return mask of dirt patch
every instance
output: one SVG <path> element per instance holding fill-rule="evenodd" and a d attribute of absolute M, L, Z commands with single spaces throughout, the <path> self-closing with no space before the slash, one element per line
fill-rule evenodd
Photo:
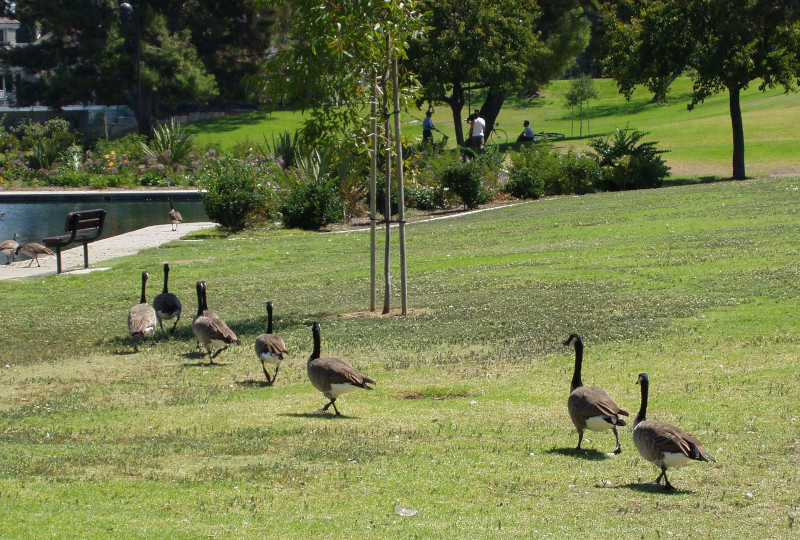
<path fill-rule="evenodd" d="M 368 317 L 376 318 L 387 317 L 402 316 L 402 308 L 395 308 L 390 310 L 390 312 L 385 314 L 379 311 L 362 311 L 340 314 L 336 316 L 339 318 L 346 319 Z M 417 309 L 407 309 L 407 316 L 414 316 L 427 315 L 432 313 L 432 310 L 427 308 L 421 308 Z"/>

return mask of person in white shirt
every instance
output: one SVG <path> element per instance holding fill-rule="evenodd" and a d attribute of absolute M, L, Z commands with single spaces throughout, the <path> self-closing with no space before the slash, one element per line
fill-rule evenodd
<path fill-rule="evenodd" d="M 534 140 L 535 133 L 531 127 L 529 121 L 525 120 L 523 124 L 524 128 L 523 132 L 520 135 L 517 140 L 519 142 L 529 142 Z"/>
<path fill-rule="evenodd" d="M 478 110 L 475 110 L 473 117 L 471 132 L 471 144 L 472 148 L 484 149 L 484 135 L 486 123 L 484 119 L 480 115 Z"/>

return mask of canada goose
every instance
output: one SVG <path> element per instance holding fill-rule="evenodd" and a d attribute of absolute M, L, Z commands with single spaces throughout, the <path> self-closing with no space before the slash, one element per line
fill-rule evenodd
<path fill-rule="evenodd" d="M 674 489 L 667 477 L 667 468 L 681 466 L 692 460 L 703 461 L 716 461 L 714 457 L 705 452 L 699 440 L 676 426 L 667 423 L 646 421 L 646 413 L 649 389 L 649 377 L 645 372 L 638 375 L 637 384 L 641 385 L 641 407 L 634 420 L 633 441 L 640 455 L 661 469 L 661 473 L 654 482 L 658 484 L 663 476 L 665 484 L 665 489 Z"/>
<path fill-rule="evenodd" d="M 153 307 L 147 304 L 146 295 L 146 285 L 149 275 L 145 270 L 142 274 L 142 283 L 140 303 L 132 307 L 129 313 L 128 321 L 129 331 L 134 344 L 134 350 L 138 352 L 138 347 L 137 338 L 143 340 L 145 335 L 151 333 L 153 340 L 153 344 L 156 344 L 155 339 L 155 329 L 157 322 L 156 312 Z"/>
<path fill-rule="evenodd" d="M 178 226 L 182 221 L 182 217 L 180 213 L 174 207 L 172 199 L 168 198 L 170 205 L 169 217 L 172 227 L 172 231 L 176 231 Z"/>
<path fill-rule="evenodd" d="M 370 384 L 375 385 L 375 381 L 364 376 L 344 360 L 336 358 L 320 358 L 320 346 L 321 342 L 320 331 L 320 326 L 318 322 L 313 322 L 312 327 L 314 349 L 307 363 L 307 374 L 312 385 L 331 401 L 317 412 L 325 412 L 332 404 L 337 415 L 341 415 L 335 404 L 336 399 L 343 394 L 360 388 L 371 390 Z"/>
<path fill-rule="evenodd" d="M 153 299 L 153 303 L 162 333 L 164 332 L 163 325 L 163 320 L 177 319 L 169 333 L 173 335 L 181 316 L 182 306 L 180 301 L 176 295 L 168 291 L 169 267 L 169 263 L 164 263 L 163 267 L 164 271 L 164 280 L 163 291 Z"/>
<path fill-rule="evenodd" d="M 17 241 L 18 235 L 16 232 L 12 240 L 4 240 L 0 245 L 0 252 L 6 253 L 7 261 L 7 265 L 14 260 L 16 255 L 15 251 L 19 246 Z"/>
<path fill-rule="evenodd" d="M 263 370 L 269 385 L 272 385 L 276 379 L 280 364 L 287 352 L 284 341 L 282 337 L 273 333 L 273 305 L 271 301 L 267 301 L 266 306 L 268 317 L 267 331 L 257 337 L 254 345 L 257 356 L 261 362 Z M 275 366 L 275 372 L 271 378 L 266 367 L 267 362 Z"/>
<path fill-rule="evenodd" d="M 38 257 L 42 255 L 55 255 L 55 253 L 48 248 L 38 243 L 30 242 L 16 248 L 15 254 L 18 255 L 21 253 L 31 258 L 31 260 L 28 266 L 29 268 L 35 260 L 37 262 L 37 266 L 41 267 Z"/>
<path fill-rule="evenodd" d="M 571 392 L 568 399 L 568 410 L 572 421 L 578 431 L 579 437 L 576 449 L 581 449 L 584 429 L 589 429 L 597 432 L 612 429 L 616 439 L 616 446 L 612 453 L 618 454 L 622 451 L 617 427 L 627 425 L 620 415 L 628 416 L 629 412 L 621 410 L 606 390 L 600 387 L 584 387 L 581 378 L 581 372 L 583 356 L 583 345 L 582 338 L 577 334 L 572 334 L 563 342 L 564 346 L 575 346 L 575 361 L 574 372 L 571 384 Z"/>
<path fill-rule="evenodd" d="M 214 364 L 213 360 L 224 350 L 231 344 L 241 345 L 241 342 L 234 332 L 213 312 L 207 309 L 207 303 L 205 282 L 198 282 L 197 286 L 199 303 L 198 312 L 191 327 L 196 338 L 205 348 L 209 356 L 209 364 Z M 212 347 L 220 347 L 216 352 L 212 354 Z"/>

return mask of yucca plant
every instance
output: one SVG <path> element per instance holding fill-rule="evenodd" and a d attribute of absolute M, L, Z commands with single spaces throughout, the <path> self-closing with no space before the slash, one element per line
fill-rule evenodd
<path fill-rule="evenodd" d="M 142 144 L 146 157 L 151 160 L 166 164 L 184 163 L 190 154 L 194 149 L 194 135 L 186 132 L 180 124 L 173 117 L 168 124 L 161 124 L 155 128 L 153 138 L 149 144 L 143 142 Z"/>
<path fill-rule="evenodd" d="M 59 149 L 57 143 L 50 139 L 42 139 L 35 144 L 32 150 L 31 161 L 33 168 L 38 169 L 49 169 L 59 156 Z"/>

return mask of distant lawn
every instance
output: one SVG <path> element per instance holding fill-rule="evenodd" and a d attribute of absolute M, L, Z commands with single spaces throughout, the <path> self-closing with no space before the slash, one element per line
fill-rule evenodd
<path fill-rule="evenodd" d="M 607 136 L 617 128 L 628 127 L 648 132 L 648 139 L 658 141 L 661 148 L 671 150 L 665 157 L 674 175 L 691 177 L 714 176 L 725 178 L 731 175 L 732 138 L 726 93 L 710 98 L 690 112 L 686 107 L 690 100 L 691 81 L 684 77 L 673 82 L 670 103 L 666 105 L 648 103 L 652 96 L 644 90 L 637 91 L 629 103 L 621 96 L 612 80 L 595 80 L 602 97 L 590 102 L 591 136 Z M 754 86 L 742 95 L 748 176 L 759 176 L 800 172 L 800 103 L 800 94 L 785 94 L 778 89 L 761 93 Z M 590 138 L 585 121 L 581 138 L 578 119 L 572 127 L 569 110 L 564 108 L 562 97 L 567 87 L 567 81 L 555 81 L 545 88 L 540 97 L 525 99 L 511 97 L 501 111 L 498 122 L 512 141 L 521 132 L 523 120 L 529 120 L 536 131 L 555 131 L 565 133 L 570 139 L 559 146 L 585 151 Z M 200 142 L 217 141 L 226 149 L 245 140 L 263 144 L 265 137 L 271 143 L 273 135 L 296 130 L 303 120 L 298 113 L 281 111 L 270 114 L 251 113 L 190 125 Z M 449 108 L 438 106 L 434 117 L 437 127 L 449 135 L 451 143 L 456 140 Z M 412 137 L 421 135 L 422 111 L 416 111 L 406 116 L 404 135 Z M 480 96 L 474 95 L 471 101 L 473 109 L 480 104 Z"/>
<path fill-rule="evenodd" d="M 712 183 L 628 192 L 553 198 L 408 226 L 409 317 L 358 317 L 368 306 L 369 233 L 324 234 L 278 229 L 229 236 L 213 231 L 105 263 L 106 271 L 0 282 L 0 317 L 4 336 L 0 369 L 0 537 L 7 538 L 550 538 L 796 538 L 800 520 L 797 486 L 800 482 L 800 334 L 798 324 L 800 219 L 800 177 Z M 699 438 L 717 463 L 693 463 L 670 472 L 671 494 L 649 484 L 658 472 L 633 449 L 630 424 L 621 429 L 622 454 L 608 458 L 615 441 L 611 433 L 588 433 L 581 452 L 566 407 L 574 353 L 560 344 L 573 331 L 585 339 L 584 383 L 604 386 L 632 416 L 639 407 L 638 372 L 651 375 L 650 420 L 674 422 Z M 161 289 L 161 263 L 171 262 L 170 288 L 185 304 L 176 334 L 133 354 L 126 324 L 128 310 L 138 301 L 141 270 L 151 271 L 150 300 Z M 304 367 L 311 350 L 311 321 L 322 323 L 322 355 L 343 357 L 377 381 L 376 390 L 345 395 L 337 404 L 345 417 L 313 413 L 327 401 L 308 382 Z M 196 349 L 190 325 L 195 306 L 194 282 L 207 280 L 210 305 L 238 333 L 243 345 L 224 351 L 212 367 Z M 276 304 L 275 328 L 290 349 L 274 387 L 267 387 L 253 348 L 255 337 L 266 330 L 265 301 Z M 392 303 L 398 308 L 399 273 L 395 243 Z"/>

